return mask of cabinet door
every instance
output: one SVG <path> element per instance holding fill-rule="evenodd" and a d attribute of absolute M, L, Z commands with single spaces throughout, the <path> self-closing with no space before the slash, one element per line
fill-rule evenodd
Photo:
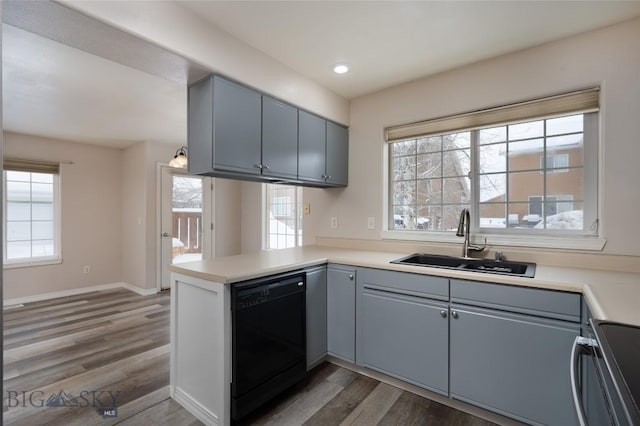
<path fill-rule="evenodd" d="M 444 395 L 448 395 L 448 350 L 449 326 L 447 305 L 422 298 L 385 291 L 381 291 L 364 286 L 361 294 L 358 320 L 360 337 L 359 356 L 364 366 L 372 368 L 419 386 L 424 387 Z"/>
<path fill-rule="evenodd" d="M 261 163 L 261 96 L 258 92 L 216 76 L 214 77 L 213 126 L 214 135 L 213 140 L 214 147 L 213 158 L 215 169 L 259 175 L 261 171 L 259 167 Z"/>
<path fill-rule="evenodd" d="M 337 357 L 351 362 L 355 362 L 355 270 L 341 269 L 329 266 L 327 276 L 327 297 L 328 353 Z"/>
<path fill-rule="evenodd" d="M 302 180 L 325 183 L 326 131 L 326 121 L 322 118 L 304 111 L 300 110 L 298 114 L 299 126 L 299 138 L 298 136 L 299 150 L 298 178 Z"/>
<path fill-rule="evenodd" d="M 326 182 L 333 185 L 343 186 L 347 186 L 348 182 L 348 129 L 344 127 L 331 122 L 327 121 L 326 150 Z"/>
<path fill-rule="evenodd" d="M 450 388 L 452 397 L 507 415 L 530 424 L 563 425 L 576 424 L 569 379 L 570 356 L 573 340 L 579 333 L 579 324 L 478 308 L 473 308 L 452 304 L 450 326 Z"/>
<path fill-rule="evenodd" d="M 262 175 L 269 176 L 296 179 L 298 171 L 298 109 L 264 95 L 262 99 Z"/>
<path fill-rule="evenodd" d="M 306 292 L 306 309 L 307 353 L 307 370 L 318 364 L 324 358 L 327 353 L 327 270 L 325 266 L 307 271 L 306 280 L 307 285 Z"/>
<path fill-rule="evenodd" d="M 188 88 L 188 111 L 187 115 L 188 127 L 187 141 L 189 158 L 188 165 L 189 174 L 199 174 L 210 173 L 213 168 L 213 123 L 212 119 L 213 97 L 213 77 L 208 77 L 192 84 Z"/>

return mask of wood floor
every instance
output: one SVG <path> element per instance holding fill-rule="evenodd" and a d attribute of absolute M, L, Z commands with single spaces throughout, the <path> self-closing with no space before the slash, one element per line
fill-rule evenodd
<path fill-rule="evenodd" d="M 108 290 L 29 304 L 4 312 L 4 372 L 3 419 L 5 425 L 201 425 L 199 421 L 169 397 L 169 293 L 143 297 L 127 290 Z M 294 387 L 245 420 L 242 424 L 269 425 L 487 425 L 491 423 L 329 363 L 324 363 L 312 371 L 305 381 Z M 117 417 L 102 417 L 101 412 L 115 405 Z"/>

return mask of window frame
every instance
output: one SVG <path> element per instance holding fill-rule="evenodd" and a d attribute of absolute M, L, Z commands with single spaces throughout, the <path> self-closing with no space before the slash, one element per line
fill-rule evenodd
<path fill-rule="evenodd" d="M 262 198 L 263 202 L 263 222 L 264 226 L 262 234 L 263 248 L 267 250 L 275 250 L 298 247 L 302 246 L 302 234 L 303 230 L 302 225 L 302 198 L 303 200 L 302 188 L 298 186 L 277 184 L 264 183 L 262 186 L 263 196 Z M 285 237 L 290 234 L 272 233 L 270 231 L 271 212 L 270 195 L 271 187 L 277 187 L 278 189 L 287 188 L 293 190 L 294 195 L 290 203 L 294 220 L 294 226 L 295 230 L 293 246 L 279 247 L 270 247 L 270 237 L 273 235 L 279 236 L 284 234 Z M 276 198 L 280 199 L 286 197 L 273 197 L 272 200 Z M 276 219 L 284 216 L 272 216 Z"/>
<path fill-rule="evenodd" d="M 470 204 L 472 219 L 471 227 L 472 241 L 480 242 L 486 237 L 490 244 L 526 247 L 556 248 L 590 250 L 602 250 L 607 240 L 602 237 L 599 218 L 601 207 L 598 202 L 600 187 L 598 179 L 599 170 L 600 130 L 599 122 L 601 118 L 599 111 L 575 111 L 549 116 L 535 117 L 466 130 L 471 132 L 471 161 L 472 193 Z M 479 205 L 479 175 L 478 155 L 479 145 L 478 136 L 481 129 L 574 115 L 575 114 L 584 114 L 583 137 L 584 148 L 583 177 L 584 206 L 583 210 L 585 228 L 581 231 L 537 230 L 532 233 L 529 229 L 504 228 L 480 228 Z M 393 163 L 392 144 L 400 139 L 386 144 L 384 148 L 385 168 L 384 198 L 385 206 L 382 238 L 418 241 L 441 242 L 460 242 L 453 232 L 445 231 L 395 230 L 390 220 L 393 216 Z M 465 131 L 465 129 L 455 129 L 438 135 L 444 135 Z M 403 140 L 417 139 L 420 137 L 412 137 Z M 543 159 L 547 152 L 543 152 Z"/>
<path fill-rule="evenodd" d="M 23 170 L 11 169 L 13 170 L 3 170 L 3 218 L 3 230 L 4 234 L 2 243 L 3 245 L 3 269 L 9 269 L 50 265 L 62 263 L 62 244 L 61 221 L 61 181 L 59 173 L 27 169 Z M 7 216 L 7 171 L 19 171 L 31 173 L 42 173 L 52 175 L 53 193 L 53 221 L 54 233 L 53 237 L 54 245 L 54 254 L 50 256 L 43 256 L 13 259 L 7 259 L 7 227 L 8 223 Z M 29 222 L 33 222 L 32 218 Z"/>

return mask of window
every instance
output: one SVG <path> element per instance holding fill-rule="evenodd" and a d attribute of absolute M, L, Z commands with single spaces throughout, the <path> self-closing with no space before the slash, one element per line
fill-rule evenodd
<path fill-rule="evenodd" d="M 29 264 L 54 261 L 60 259 L 59 195 L 59 177 L 57 169 L 57 165 L 43 168 L 31 167 L 23 161 L 17 167 L 10 161 L 5 160 L 4 180 L 5 184 L 4 210 L 5 216 L 4 262 L 8 265 Z"/>
<path fill-rule="evenodd" d="M 302 195 L 300 187 L 282 185 L 278 184 L 265 184 L 266 204 L 266 239 L 265 246 L 269 249 L 275 249 L 295 247 L 302 245 L 302 225 L 301 210 Z"/>
<path fill-rule="evenodd" d="M 473 227 L 476 232 L 497 234 L 578 235 L 597 235 L 597 111 L 598 99 L 596 89 L 560 96 L 563 100 L 558 104 L 557 97 L 387 129 L 387 139 L 389 143 L 389 231 L 430 231 L 451 232 L 456 231 L 461 210 L 469 207 L 474 219 Z M 541 118 L 513 116 L 514 112 L 527 115 L 537 111 Z M 513 121 L 498 121 L 510 117 Z M 441 131 L 448 128 L 454 131 Z"/>

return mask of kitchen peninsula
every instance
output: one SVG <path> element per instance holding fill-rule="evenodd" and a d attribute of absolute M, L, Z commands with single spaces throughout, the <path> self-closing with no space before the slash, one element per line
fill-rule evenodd
<path fill-rule="evenodd" d="M 428 292 L 434 277 L 445 283 L 446 295 L 437 295 L 439 290 L 432 290 L 437 316 L 457 318 L 457 313 L 449 308 L 449 301 L 453 305 L 456 288 L 463 292 L 477 282 L 486 284 L 488 291 L 498 287 L 500 294 L 523 291 L 542 291 L 563 296 L 571 314 L 559 312 L 550 318 L 575 321 L 568 330 L 579 334 L 581 318 L 580 300 L 584 301 L 595 318 L 640 325 L 640 312 L 635 301 L 640 300 L 639 274 L 538 265 L 535 278 L 527 278 L 396 264 L 389 263 L 409 253 L 375 251 L 319 246 L 308 246 L 293 249 L 265 251 L 169 266 L 172 272 L 171 338 L 171 396 L 205 423 L 225 425 L 231 422 L 230 398 L 232 337 L 231 310 L 231 287 L 235 283 L 297 270 L 301 271 L 327 264 L 345 266 L 357 271 L 352 288 L 362 289 L 361 279 L 374 282 L 370 277 L 392 273 L 402 273 L 402 281 L 407 278 L 419 284 L 407 284 L 402 290 L 412 294 L 423 292 L 419 283 L 424 279 L 424 292 Z M 360 322 L 357 326 L 360 332 L 353 346 L 356 353 L 355 362 L 329 348 L 328 354 L 355 368 L 370 366 L 391 376 L 445 396 L 449 394 L 446 387 L 432 386 L 428 379 L 421 381 L 401 372 L 368 361 L 371 357 L 362 354 L 369 347 L 361 341 L 363 333 Z M 450 390 L 449 396 L 517 419 L 528 420 L 527 414 L 501 407 L 496 407 L 489 402 L 480 402 Z M 517 313 L 541 311 L 541 307 L 528 305 L 519 307 Z M 354 306 L 353 310 L 357 321 L 363 313 Z M 354 300 L 356 306 L 362 296 L 359 292 Z M 449 281 L 452 293 L 449 300 Z M 326 303 L 330 306 L 332 302 L 330 297 Z M 563 365 L 569 361 L 562 359 Z"/>

